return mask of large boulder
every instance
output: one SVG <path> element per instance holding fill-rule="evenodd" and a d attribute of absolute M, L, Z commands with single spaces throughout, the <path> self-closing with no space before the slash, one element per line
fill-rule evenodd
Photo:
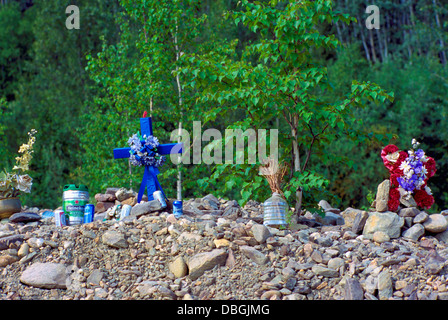
<path fill-rule="evenodd" d="M 25 270 L 20 277 L 20 281 L 24 284 L 39 288 L 52 289 L 66 289 L 66 281 L 67 275 L 66 270 L 66 266 L 62 264 L 54 263 L 34 263 Z"/>
<path fill-rule="evenodd" d="M 387 234 L 391 238 L 398 238 L 401 234 L 401 229 L 404 224 L 404 218 L 393 212 L 388 211 L 386 212 L 374 212 L 370 213 L 363 230 L 363 235 L 367 238 L 371 239 L 376 231 L 381 231 Z"/>

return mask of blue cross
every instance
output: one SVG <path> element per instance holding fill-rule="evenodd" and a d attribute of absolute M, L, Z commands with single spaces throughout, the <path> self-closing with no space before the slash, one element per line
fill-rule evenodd
<path fill-rule="evenodd" d="M 139 204 L 146 189 L 147 189 L 148 200 L 153 200 L 153 194 L 155 190 L 160 190 L 165 198 L 167 198 L 164 193 L 162 188 L 157 178 L 159 171 L 157 167 L 151 166 L 145 166 L 144 175 L 140 187 L 137 200 Z M 172 143 L 170 144 L 160 144 L 157 148 L 159 154 L 164 155 L 179 153 L 182 153 L 183 145 L 182 143 Z M 140 120 L 141 135 L 145 136 L 153 135 L 152 122 L 151 117 L 145 117 L 146 112 Z M 117 148 L 113 150 L 114 157 L 115 159 L 126 158 L 130 158 L 130 148 Z"/>

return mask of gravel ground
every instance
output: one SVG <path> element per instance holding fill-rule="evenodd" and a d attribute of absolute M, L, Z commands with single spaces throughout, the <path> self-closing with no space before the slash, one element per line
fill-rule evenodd
<path fill-rule="evenodd" d="M 3 220 L 0 229 L 0 300 L 141 300 L 145 299 L 192 300 L 256 300 L 260 299 L 293 300 L 332 300 L 355 299 L 378 300 L 448 300 L 446 260 L 448 256 L 448 246 L 429 234 L 415 241 L 402 237 L 375 241 L 353 231 L 348 225 L 322 225 L 309 219 L 302 218 L 288 229 L 267 228 L 261 224 L 261 212 L 259 203 L 251 201 L 242 209 L 235 202 L 215 198 L 218 210 L 203 209 L 194 204 L 201 203 L 201 198 L 185 204 L 184 216 L 177 220 L 169 210 L 130 216 L 121 221 L 111 220 L 100 220 L 77 226 L 56 227 L 52 217 L 32 222 L 14 222 Z"/>

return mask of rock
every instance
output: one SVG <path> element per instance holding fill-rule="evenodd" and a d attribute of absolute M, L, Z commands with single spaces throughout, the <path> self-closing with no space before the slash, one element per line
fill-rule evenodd
<path fill-rule="evenodd" d="M 436 251 L 432 251 L 428 256 L 428 258 L 427 262 L 424 267 L 425 271 L 429 274 L 435 275 L 440 273 L 444 267 L 445 265 L 446 259 L 445 259 L 439 255 L 438 255 Z"/>
<path fill-rule="evenodd" d="M 350 208 L 348 208 L 342 212 L 342 216 L 345 222 L 345 226 L 348 228 L 352 228 L 353 226 L 354 221 L 356 217 L 359 213 L 365 212 L 365 211 L 348 207 Z"/>
<path fill-rule="evenodd" d="M 337 270 L 332 269 L 319 265 L 313 265 L 312 270 L 313 273 L 320 276 L 329 277 L 339 277 L 339 271 Z"/>
<path fill-rule="evenodd" d="M 261 244 L 267 241 L 265 240 L 271 236 L 271 234 L 269 230 L 265 225 L 259 224 L 254 224 L 251 229 L 251 231 L 256 241 Z"/>
<path fill-rule="evenodd" d="M 115 202 L 97 202 L 97 204 L 95 206 L 95 213 L 101 213 L 105 212 L 109 209 L 113 207 L 115 204 Z"/>
<path fill-rule="evenodd" d="M 388 210 L 388 205 L 387 205 L 389 198 L 390 182 L 389 178 L 378 185 L 376 197 L 376 211 L 380 212 L 384 212 Z"/>
<path fill-rule="evenodd" d="M 405 199 L 405 192 L 406 192 L 403 188 L 399 187 L 398 189 L 400 193 L 400 203 L 406 207 L 417 207 L 417 206 L 416 202 L 412 196 L 407 195 Z"/>
<path fill-rule="evenodd" d="M 226 239 L 214 239 L 213 241 L 215 246 L 219 249 L 219 248 L 228 247 L 230 246 L 230 241 Z"/>
<path fill-rule="evenodd" d="M 153 201 L 143 202 L 137 204 L 133 207 L 130 214 L 138 217 L 145 214 L 157 211 L 159 211 L 163 208 L 158 200 L 151 200 Z"/>
<path fill-rule="evenodd" d="M 418 214 L 418 215 L 414 217 L 413 222 L 415 224 L 421 224 L 427 220 L 428 218 L 428 214 L 425 212 L 423 211 Z"/>
<path fill-rule="evenodd" d="M 378 243 L 390 242 L 390 238 L 388 234 L 382 231 L 377 231 L 373 233 L 373 241 L 374 241 Z"/>
<path fill-rule="evenodd" d="M 345 263 L 344 259 L 337 257 L 329 260 L 327 266 L 332 269 L 336 270 L 340 270 L 338 269 L 346 264 Z"/>
<path fill-rule="evenodd" d="M 120 188 L 120 189 L 116 191 L 115 195 L 117 200 L 121 202 L 132 197 L 135 197 L 136 195 L 136 193 L 135 192 L 131 190 L 127 190 L 126 188 Z"/>
<path fill-rule="evenodd" d="M 57 263 L 39 263 L 39 262 L 31 265 L 23 272 L 20 278 L 21 282 L 27 285 L 39 288 L 52 289 L 66 289 L 66 278 L 67 278 L 65 265 Z"/>
<path fill-rule="evenodd" d="M 399 210 L 398 215 L 402 217 L 413 217 L 417 216 L 420 212 L 420 210 L 415 207 L 411 207 L 407 208 L 404 208 Z"/>
<path fill-rule="evenodd" d="M 199 253 L 193 256 L 187 263 L 189 271 L 189 277 L 193 280 L 195 280 L 201 276 L 205 271 L 213 268 L 217 265 L 224 265 L 226 261 L 227 257 L 227 252 L 223 249 L 215 249 L 210 252 Z"/>
<path fill-rule="evenodd" d="M 410 240 L 418 241 L 419 238 L 424 235 L 425 231 L 425 229 L 422 224 L 416 223 L 418 224 L 415 224 L 410 228 L 404 231 L 403 230 L 402 236 L 405 238 L 412 239 Z"/>
<path fill-rule="evenodd" d="M 362 231 L 369 216 L 369 214 L 365 211 L 361 211 L 357 213 L 353 221 L 352 229 L 351 231 L 356 234 L 360 233 Z"/>
<path fill-rule="evenodd" d="M 333 208 L 326 200 L 320 200 L 318 204 L 318 206 L 322 208 L 325 212 L 331 212 L 337 214 L 341 213 L 340 212 L 340 209 Z"/>
<path fill-rule="evenodd" d="M 253 261 L 259 265 L 263 265 L 267 263 L 269 259 L 263 253 L 252 247 L 243 245 L 244 246 L 240 246 L 240 250 L 245 256 Z"/>
<path fill-rule="evenodd" d="M 0 250 L 4 250 L 9 248 L 9 246 L 13 244 L 17 244 L 19 245 L 23 242 L 24 238 L 24 236 L 20 234 L 16 234 L 18 235 L 13 235 L 0 238 Z"/>
<path fill-rule="evenodd" d="M 445 242 L 443 243 L 448 244 L 448 230 L 441 232 L 436 234 L 435 237 L 435 238 L 441 242 Z"/>
<path fill-rule="evenodd" d="M 123 234 L 117 231 L 107 231 L 103 234 L 102 238 L 102 242 L 107 245 L 116 248 L 127 248 L 128 244 Z"/>
<path fill-rule="evenodd" d="M 393 289 L 392 285 L 392 281 L 389 270 L 385 270 L 381 272 L 380 272 L 378 276 L 378 295 L 380 300 L 386 300 L 392 297 Z"/>
<path fill-rule="evenodd" d="M 260 299 L 263 300 L 280 300 L 280 299 L 282 295 L 280 291 L 276 290 L 268 290 L 261 295 Z"/>
<path fill-rule="evenodd" d="M 220 202 L 219 201 L 214 195 L 210 194 L 208 194 L 208 195 L 202 198 L 201 203 L 205 210 L 218 210 L 220 206 Z"/>
<path fill-rule="evenodd" d="M 386 233 L 391 239 L 398 238 L 401 234 L 401 228 L 404 224 L 404 218 L 399 216 L 393 212 L 374 212 L 369 214 L 369 217 L 366 222 L 363 231 L 363 235 L 367 237 L 367 238 L 371 238 L 376 231 L 382 231 Z"/>
<path fill-rule="evenodd" d="M 18 256 L 14 256 L 7 254 L 5 255 L 1 255 L 0 258 L 0 267 L 6 267 L 6 266 L 11 264 L 19 260 L 19 258 Z"/>
<path fill-rule="evenodd" d="M 364 294 L 364 292 L 358 280 L 350 278 L 346 280 L 345 287 L 345 292 L 344 299 L 347 300 L 363 300 Z"/>
<path fill-rule="evenodd" d="M 39 238 L 33 237 L 27 240 L 28 245 L 32 248 L 41 248 L 44 244 L 45 240 L 43 238 Z"/>
<path fill-rule="evenodd" d="M 30 212 L 20 212 L 14 214 L 9 217 L 10 222 L 17 223 L 22 222 L 24 223 L 38 221 L 42 219 L 42 218 L 39 214 Z"/>
<path fill-rule="evenodd" d="M 95 195 L 95 200 L 98 202 L 113 202 L 117 199 L 116 198 L 115 194 L 101 194 L 99 193 Z"/>
<path fill-rule="evenodd" d="M 28 243 L 23 243 L 20 247 L 20 249 L 18 251 L 18 257 L 21 258 L 29 254 L 30 250 L 29 252 L 30 246 L 29 247 Z"/>
<path fill-rule="evenodd" d="M 448 226 L 448 222 L 443 215 L 439 214 L 431 214 L 423 224 L 425 230 L 430 232 L 437 233 L 442 232 L 446 230 Z"/>
<path fill-rule="evenodd" d="M 93 270 L 87 279 L 87 284 L 90 286 L 99 286 L 101 281 L 102 280 L 104 275 L 102 271 L 98 269 L 94 269 L 96 270 Z"/>
<path fill-rule="evenodd" d="M 173 273 L 176 278 L 181 278 L 187 275 L 188 273 L 188 268 L 186 263 L 182 256 L 178 256 L 174 261 L 169 264 L 169 270 Z"/>
<path fill-rule="evenodd" d="M 316 216 L 316 221 L 323 224 L 324 225 L 344 225 L 345 223 L 344 219 L 338 214 L 331 211 L 326 211 L 325 213 L 325 217 L 322 218 L 321 216 L 317 215 Z"/>

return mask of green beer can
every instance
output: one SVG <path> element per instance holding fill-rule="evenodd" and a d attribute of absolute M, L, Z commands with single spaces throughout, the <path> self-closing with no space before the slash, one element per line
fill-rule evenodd
<path fill-rule="evenodd" d="M 77 225 L 83 223 L 84 215 L 84 210 L 86 205 L 89 201 L 89 194 L 87 186 L 81 184 L 77 186 L 73 184 L 69 184 L 64 186 L 63 191 L 63 201 L 62 205 L 66 218 L 68 225 Z"/>

